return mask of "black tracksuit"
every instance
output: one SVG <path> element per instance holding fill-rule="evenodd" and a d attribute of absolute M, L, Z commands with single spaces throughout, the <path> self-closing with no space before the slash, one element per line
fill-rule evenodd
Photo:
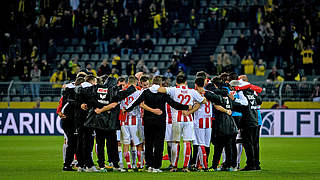
<path fill-rule="evenodd" d="M 87 118 L 88 113 L 89 112 L 81 109 L 81 104 L 85 104 L 85 102 L 93 96 L 92 90 L 91 89 L 92 85 L 90 83 L 86 82 L 81 84 L 81 86 L 75 88 L 76 95 L 75 112 L 75 116 L 77 131 L 78 138 L 77 145 L 77 151 L 76 153 L 78 161 L 78 166 L 83 168 L 87 167 L 90 168 L 95 165 L 94 164 L 91 155 L 94 143 L 93 129 L 91 128 L 85 127 L 84 124 Z"/>
<path fill-rule="evenodd" d="M 213 168 L 217 168 L 221 155 L 223 148 L 225 148 L 226 155 L 226 159 L 224 167 L 227 168 L 231 167 L 233 161 L 232 158 L 232 150 L 233 150 L 232 146 L 232 142 L 233 138 L 237 133 L 237 127 L 234 120 L 232 116 L 222 112 L 215 109 L 214 108 L 215 120 L 213 124 L 212 134 L 212 138 L 214 146 L 214 153 L 212 165 Z M 224 108 L 229 110 L 233 109 L 236 105 L 240 106 L 240 104 L 234 104 L 234 102 L 228 97 L 226 93 L 219 94 L 219 95 L 211 93 L 212 92 L 207 92 L 206 91 L 205 96 L 209 101 L 211 101 L 215 103 L 215 105 L 220 105 Z"/>
<path fill-rule="evenodd" d="M 249 89 L 247 90 L 243 90 L 243 94 L 247 100 L 248 101 L 248 105 L 243 108 L 241 108 L 240 112 L 241 112 L 243 116 L 241 121 L 240 123 L 241 137 L 242 135 L 243 145 L 246 153 L 247 159 L 247 164 L 246 168 L 251 169 L 255 169 L 260 166 L 259 165 L 259 147 L 256 146 L 258 140 L 259 142 L 259 133 L 258 118 L 258 114 L 257 110 L 259 104 L 260 106 L 262 102 L 261 97 L 260 97 L 254 94 L 254 91 L 253 91 Z"/>
<path fill-rule="evenodd" d="M 108 161 L 113 163 L 115 167 L 118 167 L 119 158 L 118 153 L 117 139 L 116 134 L 116 130 L 118 129 L 117 124 L 119 122 L 118 117 L 117 109 L 113 110 L 110 112 L 105 112 L 98 116 L 94 111 L 95 108 L 101 108 L 113 102 L 120 102 L 134 92 L 135 92 L 135 87 L 131 86 L 127 89 L 123 91 L 117 86 L 111 87 L 108 88 L 106 85 L 97 85 L 92 87 L 93 95 L 91 99 L 87 99 L 88 107 L 90 108 L 88 117 L 92 116 L 94 119 L 89 123 L 85 123 L 86 126 L 91 127 L 95 130 L 96 134 L 97 154 L 99 167 L 103 168 L 105 164 L 105 152 L 104 148 L 106 143 L 107 149 Z M 104 115 L 106 122 L 101 122 L 104 120 L 99 118 Z M 117 117 L 116 119 L 113 117 Z"/>
<path fill-rule="evenodd" d="M 77 143 L 77 137 L 75 134 L 75 125 L 74 123 L 75 119 L 74 114 L 75 98 L 75 94 L 74 90 L 75 86 L 71 83 L 67 85 L 67 86 L 63 92 L 62 111 L 63 114 L 66 115 L 66 118 L 62 119 L 62 128 L 64 131 L 67 137 L 67 142 L 66 155 L 64 165 L 64 167 L 71 167 L 72 161 L 73 161 Z"/>
<path fill-rule="evenodd" d="M 140 95 L 138 99 L 132 103 L 126 111 L 130 111 L 136 106 L 143 102 L 148 106 L 154 109 L 159 109 L 163 112 L 162 115 L 156 115 L 148 111 L 144 111 L 143 121 L 144 121 L 145 146 L 145 155 L 146 163 L 147 167 L 152 167 L 156 169 L 160 168 L 162 164 L 162 159 L 164 143 L 165 134 L 166 126 L 166 102 L 172 107 L 178 110 L 187 110 L 189 106 L 180 104 L 171 99 L 169 95 L 161 93 L 152 93 L 148 88 Z"/>

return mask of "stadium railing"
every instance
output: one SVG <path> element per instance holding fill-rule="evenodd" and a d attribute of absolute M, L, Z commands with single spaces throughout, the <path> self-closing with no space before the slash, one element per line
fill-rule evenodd
<path fill-rule="evenodd" d="M 18 102 L 43 101 L 58 101 L 61 94 L 61 87 L 63 83 L 39 82 L 23 82 L 11 81 L 9 82 L 0 82 L 0 97 L 2 102 L 8 102 L 9 105 L 11 101 L 12 102 Z M 282 82 L 271 82 L 262 81 L 252 83 L 263 88 L 263 92 L 260 94 L 264 101 L 312 101 L 313 97 L 312 96 L 313 92 L 317 86 L 320 86 L 320 82 L 314 82 L 310 81 L 306 82 L 290 82 L 286 81 Z M 35 88 L 34 84 L 39 86 L 39 96 L 34 92 L 34 96 L 32 93 L 32 88 Z M 188 80 L 188 83 L 192 89 L 193 87 L 193 80 Z"/>

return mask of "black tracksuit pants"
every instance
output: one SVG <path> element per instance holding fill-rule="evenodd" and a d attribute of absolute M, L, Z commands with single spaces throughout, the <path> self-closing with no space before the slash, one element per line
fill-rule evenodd
<path fill-rule="evenodd" d="M 243 140 L 243 144 L 245 151 L 247 159 L 247 167 L 250 168 L 255 168 L 256 166 L 256 161 L 259 155 L 259 149 L 258 145 L 256 145 L 259 140 L 259 138 L 257 134 L 259 128 L 256 126 L 254 127 L 243 127 L 241 130 L 241 135 Z"/>
<path fill-rule="evenodd" d="M 111 161 L 115 167 L 117 167 L 119 162 L 118 148 L 117 141 L 116 130 L 109 131 L 105 131 L 97 129 L 96 131 L 95 129 L 96 135 L 97 153 L 98 159 L 98 163 L 100 168 L 103 168 L 105 165 L 105 145 L 107 148 L 108 160 L 109 164 Z"/>
<path fill-rule="evenodd" d="M 254 148 L 255 162 L 255 166 L 258 167 L 260 166 L 260 158 L 259 153 L 260 155 L 259 149 L 259 145 L 260 131 L 261 125 L 259 125 L 256 130 L 256 136 L 254 144 Z"/>
<path fill-rule="evenodd" d="M 233 167 L 237 167 L 237 148 L 236 143 L 237 145 L 236 139 L 237 135 L 235 135 L 232 140 L 232 159 L 231 166 Z M 239 127 L 240 121 L 242 116 L 233 116 L 234 119 L 236 123 L 237 127 Z"/>
<path fill-rule="evenodd" d="M 232 160 L 232 146 L 233 136 L 216 136 L 214 142 L 214 153 L 213 157 L 212 166 L 214 168 L 218 168 L 216 167 L 220 164 L 219 163 L 223 149 L 225 147 L 226 159 L 224 166 L 225 168 L 229 168 L 231 166 Z"/>
<path fill-rule="evenodd" d="M 91 154 L 94 144 L 93 130 L 90 128 L 85 127 L 81 127 L 79 130 L 78 135 L 77 149 L 77 153 L 76 153 L 79 165 L 79 167 L 83 167 L 82 168 L 86 167 L 90 168 L 94 165 Z"/>
<path fill-rule="evenodd" d="M 165 119 L 144 119 L 144 124 L 145 144 L 145 158 L 147 167 L 152 167 L 156 169 L 160 168 L 162 164 L 162 160 L 164 145 L 165 132 L 166 128 Z"/>
<path fill-rule="evenodd" d="M 72 162 L 74 158 L 74 155 L 76 151 L 77 143 L 77 136 L 75 134 L 75 128 L 67 124 L 65 121 L 68 121 L 68 119 L 63 119 L 62 122 L 62 128 L 67 137 L 67 142 L 66 155 L 64 165 L 64 167 L 71 167 Z"/>

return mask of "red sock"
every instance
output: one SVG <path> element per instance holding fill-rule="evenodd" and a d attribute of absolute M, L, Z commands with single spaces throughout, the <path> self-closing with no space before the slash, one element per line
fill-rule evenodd
<path fill-rule="evenodd" d="M 127 165 L 127 166 L 130 170 L 132 167 L 130 159 L 130 152 L 128 151 L 129 152 L 125 152 L 125 154 L 124 154 Z"/>
<path fill-rule="evenodd" d="M 188 167 L 190 159 L 191 151 L 191 146 L 190 142 L 184 142 L 184 166 L 183 166 L 184 168 Z"/>
<path fill-rule="evenodd" d="M 138 161 L 138 167 L 141 168 L 142 168 L 141 157 L 141 151 L 137 151 Z"/>
<path fill-rule="evenodd" d="M 207 157 L 206 151 L 204 146 L 201 146 L 202 156 L 203 160 L 204 168 L 208 168 L 207 159 L 206 161 Z"/>
<path fill-rule="evenodd" d="M 74 156 L 74 160 L 77 160 L 77 157 L 75 153 Z"/>

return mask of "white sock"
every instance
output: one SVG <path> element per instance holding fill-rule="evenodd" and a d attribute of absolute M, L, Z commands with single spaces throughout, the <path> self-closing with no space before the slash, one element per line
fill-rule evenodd
<path fill-rule="evenodd" d="M 123 168 L 123 161 L 122 150 L 121 146 L 118 146 L 118 150 L 119 160 L 119 164 L 120 168 Z"/>
<path fill-rule="evenodd" d="M 189 142 L 185 142 L 183 143 L 184 145 L 184 163 L 183 167 L 186 168 L 189 166 L 190 159 L 191 155 L 191 143 Z"/>
<path fill-rule="evenodd" d="M 243 149 L 243 145 L 241 143 L 237 143 L 239 144 L 236 144 L 237 150 L 237 165 L 240 164 L 241 157 Z"/>
<path fill-rule="evenodd" d="M 137 150 L 135 146 L 133 147 L 131 147 L 131 153 L 132 161 L 132 165 L 135 167 L 137 163 L 136 164 L 137 160 L 136 162 L 137 156 Z"/>
<path fill-rule="evenodd" d="M 67 144 L 63 144 L 63 161 L 65 162 L 66 155 L 66 151 L 68 146 Z"/>
<path fill-rule="evenodd" d="M 201 165 L 203 169 L 204 167 L 203 156 L 201 147 L 199 144 L 198 149 L 198 151 L 197 160 L 200 161 L 200 165 Z"/>
<path fill-rule="evenodd" d="M 179 147 L 179 143 L 172 143 L 171 159 L 172 167 L 177 167 L 178 163 L 178 157 Z"/>
<path fill-rule="evenodd" d="M 223 159 L 222 163 L 219 164 L 221 164 L 225 162 L 226 160 L 225 148 L 223 148 L 222 155 L 222 161 Z"/>

